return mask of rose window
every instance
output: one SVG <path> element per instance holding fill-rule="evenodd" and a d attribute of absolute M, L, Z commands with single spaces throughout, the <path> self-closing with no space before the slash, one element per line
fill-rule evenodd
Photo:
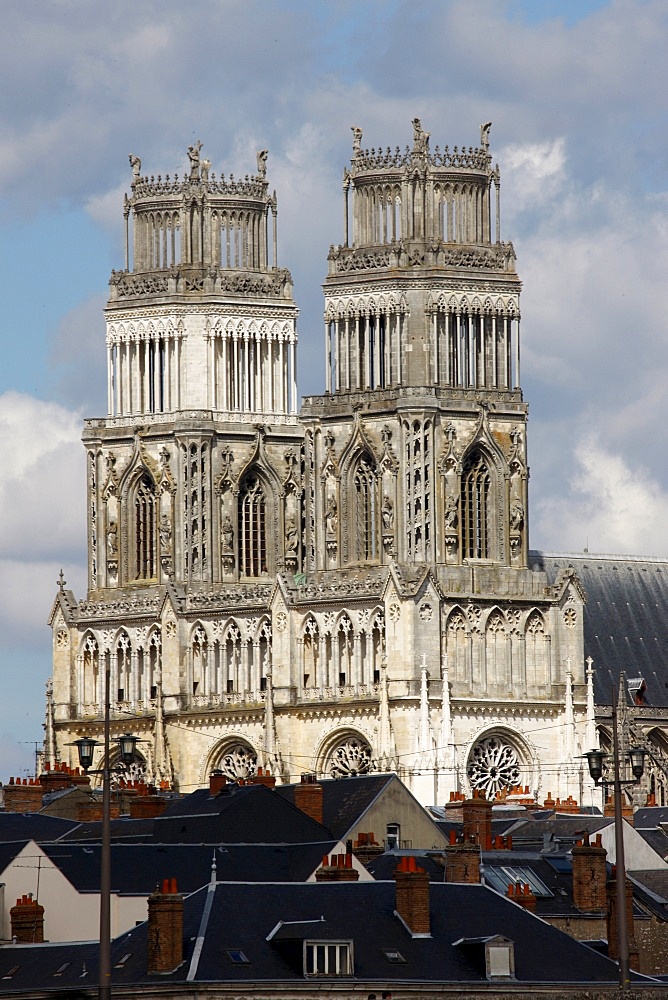
<path fill-rule="evenodd" d="M 226 777 L 233 781 L 250 777 L 256 773 L 257 765 L 257 757 L 253 750 L 245 744 L 238 743 L 228 748 L 217 764 L 217 769 L 221 770 Z"/>
<path fill-rule="evenodd" d="M 520 762 L 514 748 L 497 736 L 493 735 L 476 742 L 471 752 L 467 773 L 472 788 L 483 791 L 488 798 L 493 798 L 500 791 L 518 786 L 520 782 Z"/>
<path fill-rule="evenodd" d="M 371 768 L 371 750 L 369 744 L 363 739 L 351 736 L 335 747 L 330 757 L 329 771 L 333 778 L 349 777 L 368 773 Z"/>

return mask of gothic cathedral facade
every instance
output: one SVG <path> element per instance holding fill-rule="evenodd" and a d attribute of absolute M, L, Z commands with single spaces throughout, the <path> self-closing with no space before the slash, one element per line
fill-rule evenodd
<path fill-rule="evenodd" d="M 102 733 L 105 672 L 110 676 L 112 737 L 129 730 L 140 736 L 145 774 L 187 791 L 204 783 L 214 767 L 240 779 L 263 767 L 290 782 L 306 771 L 325 777 L 395 770 L 424 804 L 442 803 L 452 791 L 530 789 L 544 795 L 577 793 L 581 778 L 578 754 L 595 742 L 592 680 L 583 659 L 583 594 L 575 574 L 565 569 L 553 580 L 528 565 L 527 407 L 520 386 L 520 286 L 512 243 L 501 241 L 499 170 L 489 152 L 489 125 L 482 126 L 479 147 L 430 148 L 430 136 L 415 118 L 411 148 L 363 149 L 361 129 L 354 128 L 351 166 L 344 171 L 344 241 L 330 249 L 325 283 L 326 384 L 324 394 L 297 401 L 296 314 L 290 271 L 278 266 L 277 201 L 267 182 L 267 151 L 258 152 L 256 174 L 239 179 L 215 176 L 198 143 L 189 148 L 190 168 L 183 177 L 146 176 L 133 155 L 131 194 L 125 198 L 126 254 L 124 270 L 112 272 L 107 320 L 108 414 L 85 422 L 83 438 L 87 459 L 88 594 L 79 601 L 62 581 L 53 608 L 53 678 L 47 698 L 47 759 L 72 760 L 72 740 Z"/>

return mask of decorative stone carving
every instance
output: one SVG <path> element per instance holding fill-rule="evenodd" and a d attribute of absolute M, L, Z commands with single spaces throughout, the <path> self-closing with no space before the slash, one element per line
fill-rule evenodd
<path fill-rule="evenodd" d="M 492 735 L 479 740 L 472 748 L 467 769 L 467 775 L 472 788 L 483 791 L 487 798 L 494 798 L 498 792 L 516 787 L 520 784 L 520 762 L 514 748 L 499 736 Z"/>
<path fill-rule="evenodd" d="M 224 571 L 230 573 L 233 569 L 235 564 L 234 547 L 234 530 L 231 519 L 229 515 L 225 515 L 222 522 L 221 529 L 221 543 L 222 563 Z"/>
<path fill-rule="evenodd" d="M 352 777 L 357 775 L 369 773 L 371 769 L 371 748 L 367 742 L 360 737 L 348 736 L 334 748 L 330 755 L 329 762 L 329 770 L 332 778 Z"/>

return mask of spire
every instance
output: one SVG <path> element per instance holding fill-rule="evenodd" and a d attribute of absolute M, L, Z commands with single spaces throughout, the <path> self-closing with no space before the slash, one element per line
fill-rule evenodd
<path fill-rule="evenodd" d="M 569 765 L 573 764 L 575 753 L 575 724 L 573 694 L 573 685 L 572 662 L 569 656 L 566 661 L 565 682 L 565 695 L 564 718 L 565 727 L 564 742 L 564 751 L 566 764 Z"/>
<path fill-rule="evenodd" d="M 166 738 L 164 719 L 162 695 L 161 672 L 157 671 L 155 679 L 156 695 L 155 719 L 153 739 L 153 780 L 157 785 L 162 781 L 167 781 L 171 784 L 173 773 L 172 763 Z"/>
<path fill-rule="evenodd" d="M 434 763 L 432 759 L 434 746 L 430 716 L 428 678 L 428 672 L 426 664 L 426 654 L 422 655 L 422 663 L 419 718 L 417 738 L 417 759 L 416 764 L 418 768 L 429 767 Z"/>
<path fill-rule="evenodd" d="M 267 668 L 266 678 L 263 755 L 265 767 L 271 768 L 273 774 L 283 774 L 284 770 L 276 729 L 274 713 L 272 677 L 271 670 Z"/>
<path fill-rule="evenodd" d="M 586 661 L 586 718 L 585 741 L 587 750 L 598 747 L 598 739 L 596 730 L 595 715 L 594 689 L 593 680 L 594 675 L 593 666 L 593 660 L 590 655 Z"/>
<path fill-rule="evenodd" d="M 380 770 L 388 770 L 394 766 L 396 759 L 396 750 L 390 715 L 387 668 L 385 656 L 383 658 L 380 673 L 379 696 L 378 737 L 378 764 Z"/>
<path fill-rule="evenodd" d="M 53 681 L 50 677 L 46 682 L 46 702 L 45 721 L 44 728 L 45 732 L 43 756 L 44 756 L 43 764 L 48 764 L 53 767 L 56 763 L 58 759 L 55 738 L 53 688 Z"/>

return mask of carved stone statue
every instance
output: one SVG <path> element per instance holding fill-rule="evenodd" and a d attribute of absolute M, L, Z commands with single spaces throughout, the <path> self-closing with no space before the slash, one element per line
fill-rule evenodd
<path fill-rule="evenodd" d="M 481 147 L 485 149 L 489 148 L 489 135 L 492 123 L 493 122 L 488 122 L 481 125 Z"/>
<path fill-rule="evenodd" d="M 141 159 L 137 156 L 131 153 L 129 155 L 129 160 L 131 165 L 134 181 L 140 177 L 141 165 Z"/>
<path fill-rule="evenodd" d="M 198 139 L 198 142 L 188 147 L 188 154 L 190 162 L 190 179 L 193 180 L 199 179 L 200 167 L 200 151 L 202 147 L 202 143 Z"/>
<path fill-rule="evenodd" d="M 524 521 L 524 508 L 520 499 L 516 497 L 511 501 L 510 512 L 510 526 L 512 531 L 519 531 L 522 529 Z"/>
<path fill-rule="evenodd" d="M 201 162 L 201 176 L 203 181 L 208 182 L 209 177 L 209 173 L 211 166 L 211 162 L 207 159 L 203 159 Z"/>
<path fill-rule="evenodd" d="M 116 558 L 118 551 L 118 526 L 116 521 L 110 521 L 107 528 L 107 553 L 108 557 L 113 559 Z"/>
<path fill-rule="evenodd" d="M 160 519 L 159 530 L 160 544 L 161 552 L 165 553 L 169 552 L 171 537 L 171 528 L 170 519 L 167 514 L 162 514 Z"/>
<path fill-rule="evenodd" d="M 338 513 L 336 501 L 334 497 L 330 497 L 327 506 L 325 513 L 326 531 L 328 535 L 334 535 L 336 532 L 338 520 Z"/>
<path fill-rule="evenodd" d="M 268 154 L 268 150 L 265 149 L 257 152 L 257 165 L 258 175 L 262 177 L 266 176 L 266 167 Z"/>
<path fill-rule="evenodd" d="M 423 131 L 420 118 L 414 118 L 412 122 L 414 131 L 414 147 L 413 152 L 420 153 L 426 153 L 428 148 L 428 144 L 430 133 Z"/>
<path fill-rule="evenodd" d="M 361 128 L 354 126 L 350 128 L 352 128 L 353 136 L 353 153 L 356 154 L 361 151 L 361 142 L 363 133 Z"/>
<path fill-rule="evenodd" d="M 225 553 L 230 553 L 233 551 L 234 537 L 234 531 L 230 517 L 226 516 L 223 521 L 221 529 L 222 543 L 222 551 Z"/>
<path fill-rule="evenodd" d="M 393 528 L 394 518 L 393 504 L 389 497 L 385 496 L 382 505 L 382 515 L 383 529 L 389 531 Z"/>
<path fill-rule="evenodd" d="M 299 540 L 297 528 L 293 517 L 287 517 L 285 533 L 286 537 L 285 544 L 286 552 L 294 553 L 297 549 Z"/>
<path fill-rule="evenodd" d="M 458 498 L 453 494 L 447 494 L 445 500 L 444 524 L 446 531 L 454 531 L 457 527 L 457 518 Z"/>

